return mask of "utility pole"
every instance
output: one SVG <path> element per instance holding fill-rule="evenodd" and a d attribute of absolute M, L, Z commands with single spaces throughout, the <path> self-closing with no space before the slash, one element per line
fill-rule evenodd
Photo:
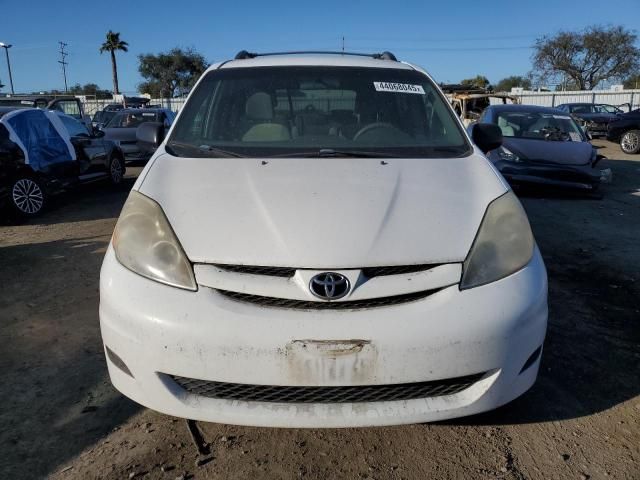
<path fill-rule="evenodd" d="M 12 46 L 11 44 L 6 44 L 2 42 L 0 42 L 0 48 L 4 48 L 6 57 L 7 66 L 9 77 L 10 82 L 11 94 L 14 94 L 14 88 L 12 75 L 10 61 L 8 51 Z"/>
<path fill-rule="evenodd" d="M 57 62 L 61 64 L 63 73 L 65 89 L 65 93 L 68 93 L 67 79 L 66 74 L 66 65 L 69 63 L 65 60 L 68 53 L 64 51 L 67 46 L 67 43 L 60 41 L 59 40 L 61 60 Z"/>
<path fill-rule="evenodd" d="M 345 49 L 345 38 L 346 37 L 342 36 L 342 53 L 344 53 Z"/>

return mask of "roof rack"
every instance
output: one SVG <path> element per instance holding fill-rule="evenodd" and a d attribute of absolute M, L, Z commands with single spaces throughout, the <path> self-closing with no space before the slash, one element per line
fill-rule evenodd
<path fill-rule="evenodd" d="M 245 50 L 241 50 L 235 57 L 236 60 L 255 58 L 261 56 L 291 55 L 302 54 L 319 54 L 340 55 L 361 56 L 384 60 L 398 61 L 396 56 L 392 53 L 388 51 L 385 51 L 381 53 L 375 53 L 371 54 L 351 52 L 333 51 L 295 51 L 281 52 L 261 53 L 249 52 Z"/>

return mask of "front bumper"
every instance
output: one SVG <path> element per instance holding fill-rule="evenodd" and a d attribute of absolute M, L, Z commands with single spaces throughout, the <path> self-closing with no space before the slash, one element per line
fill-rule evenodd
<path fill-rule="evenodd" d="M 535 164 L 526 162 L 518 163 L 503 161 L 497 161 L 495 165 L 508 182 L 512 184 L 533 184 L 584 190 L 594 190 L 598 184 L 610 181 L 611 174 L 610 170 L 593 167 L 589 165 L 581 166 L 554 165 L 544 164 Z"/>
<path fill-rule="evenodd" d="M 523 394 L 536 380 L 539 356 L 523 370 L 528 359 L 543 343 L 547 321 L 547 285 L 545 268 L 537 248 L 531 262 L 519 272 L 491 284 L 461 292 L 456 284 L 421 300 L 396 306 L 354 311 L 299 311 L 260 307 L 231 300 L 204 286 L 195 293 L 163 285 L 139 276 L 119 265 L 110 246 L 102 266 L 100 288 L 100 321 L 104 345 L 110 350 L 106 360 L 113 385 L 121 392 L 141 404 L 163 413 L 197 420 L 246 425 L 286 427 L 351 427 L 426 422 L 473 414 L 495 408 Z M 466 389 L 455 394 L 397 401 L 338 403 L 287 403 L 218 399 L 186 392 L 171 376 L 250 385 L 313 386 L 379 385 L 434 381 L 482 373 L 486 375 Z M 364 339 L 365 348 L 340 350 L 340 344 L 353 345 L 354 339 Z"/>

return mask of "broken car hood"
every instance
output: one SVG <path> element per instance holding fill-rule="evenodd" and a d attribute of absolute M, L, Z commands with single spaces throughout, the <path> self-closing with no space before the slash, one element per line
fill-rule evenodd
<path fill-rule="evenodd" d="M 164 153 L 159 155 L 138 187 L 140 191 L 160 204 L 191 262 L 265 266 L 280 266 L 317 269 L 455 262 L 463 261 L 470 248 L 489 202 L 507 191 L 503 180 L 483 157 L 475 155 L 464 158 L 429 159 L 389 159 L 337 158 L 180 158 Z"/>
<path fill-rule="evenodd" d="M 593 156 L 593 146 L 588 142 L 558 141 L 553 141 L 508 137 L 503 137 L 503 146 L 511 151 L 522 159 L 537 162 L 571 166 L 581 166 L 590 164 Z"/>

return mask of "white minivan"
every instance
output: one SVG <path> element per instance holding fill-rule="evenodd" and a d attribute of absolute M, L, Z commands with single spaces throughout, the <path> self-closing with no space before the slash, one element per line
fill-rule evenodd
<path fill-rule="evenodd" d="M 547 275 L 522 205 L 483 153 L 499 147 L 502 137 L 497 125 L 475 125 L 470 138 L 435 82 L 420 68 L 397 60 L 391 53 L 370 55 L 303 52 L 258 55 L 243 51 L 233 60 L 215 64 L 204 73 L 163 141 L 161 124 L 146 123 L 138 130 L 138 140 L 159 146 L 129 194 L 102 265 L 100 288 L 100 323 L 111 380 L 118 390 L 141 404 L 161 412 L 190 419 L 246 425 L 288 427 L 338 427 L 383 425 L 432 421 L 487 411 L 514 399 L 531 387 L 537 376 L 547 324 Z"/>

